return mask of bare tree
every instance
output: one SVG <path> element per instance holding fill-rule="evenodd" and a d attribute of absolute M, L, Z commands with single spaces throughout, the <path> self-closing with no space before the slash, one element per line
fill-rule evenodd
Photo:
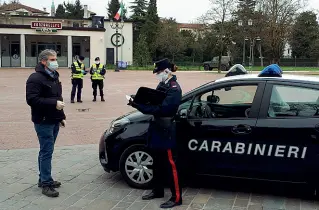
<path fill-rule="evenodd" d="M 263 46 L 268 50 L 268 54 L 273 63 L 278 63 L 283 52 L 285 42 L 288 38 L 291 27 L 295 18 L 298 13 L 304 6 L 305 0 L 258 0 L 257 4 L 257 8 L 263 17 L 264 23 L 264 28 L 262 32 L 263 39 L 266 46 Z"/>
<path fill-rule="evenodd" d="M 221 64 L 221 59 L 226 48 L 225 45 L 229 37 L 230 34 L 226 32 L 228 32 L 229 21 L 231 20 L 233 12 L 235 11 L 237 3 L 237 0 L 210 0 L 211 6 L 211 7 L 203 16 L 199 18 L 199 22 L 200 21 L 206 24 L 212 24 L 211 27 L 216 33 L 217 38 L 218 36 L 218 42 L 217 44 L 219 48 L 219 58 L 218 71 L 220 74 Z"/>

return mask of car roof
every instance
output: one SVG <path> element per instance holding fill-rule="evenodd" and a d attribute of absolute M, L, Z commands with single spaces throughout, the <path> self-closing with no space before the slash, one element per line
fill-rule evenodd
<path fill-rule="evenodd" d="M 319 77 L 311 76 L 297 75 L 283 74 L 282 77 L 258 77 L 258 74 L 244 74 L 246 75 L 241 75 L 225 77 L 215 80 L 215 83 L 228 81 L 247 80 L 259 80 L 263 81 L 263 80 L 282 81 L 296 81 L 312 83 L 318 83 L 319 85 Z"/>
<path fill-rule="evenodd" d="M 186 95 L 183 96 L 188 96 L 197 91 L 203 88 L 205 88 L 213 84 L 225 82 L 230 81 L 247 81 L 251 80 L 258 81 L 258 80 L 263 81 L 284 81 L 299 82 L 311 84 L 318 84 L 319 86 L 319 77 L 311 76 L 297 75 L 283 74 L 282 77 L 258 77 L 258 74 L 252 74 L 248 74 L 225 77 L 215 80 L 209 82 L 201 85 L 194 89 L 184 94 Z"/>

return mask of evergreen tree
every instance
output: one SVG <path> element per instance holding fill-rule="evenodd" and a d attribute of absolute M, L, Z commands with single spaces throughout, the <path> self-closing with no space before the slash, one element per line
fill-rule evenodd
<path fill-rule="evenodd" d="M 157 1 L 155 0 L 150 0 L 149 4 L 148 5 L 145 19 L 145 23 L 143 25 L 141 30 L 142 30 L 146 37 L 146 41 L 148 45 L 151 55 L 153 59 L 156 59 L 156 35 L 158 32 L 158 28 L 159 18 L 157 12 Z"/>
<path fill-rule="evenodd" d="M 146 37 L 142 32 L 139 36 L 138 42 L 135 44 L 134 53 L 134 64 L 140 66 L 145 66 L 149 64 L 151 60 L 150 54 L 149 52 L 148 45 L 146 41 Z"/>
<path fill-rule="evenodd" d="M 118 11 L 120 7 L 120 3 L 119 0 L 111 0 L 108 4 L 108 17 L 110 20 L 114 18 L 114 17 Z"/>
<path fill-rule="evenodd" d="M 132 10 L 133 15 L 132 13 L 131 19 L 135 21 L 141 21 L 145 20 L 147 5 L 146 0 L 136 0 L 133 2 L 131 2 L 132 6 L 130 6 L 130 10 L 131 8 Z"/>
<path fill-rule="evenodd" d="M 70 3 L 71 2 L 65 3 L 65 2 L 63 3 L 66 11 L 66 15 L 64 15 L 68 18 L 72 18 L 79 19 L 83 18 L 84 14 L 84 10 L 82 5 L 81 4 L 80 0 L 76 0 L 74 4 Z"/>
<path fill-rule="evenodd" d="M 74 9 L 74 16 L 75 18 L 79 18 L 79 19 L 83 18 L 84 14 L 84 10 L 82 5 L 81 4 L 80 0 L 75 0 Z"/>
<path fill-rule="evenodd" d="M 132 3 L 132 6 L 129 8 L 133 10 L 132 11 L 131 19 L 133 22 L 133 42 L 137 42 L 140 34 L 140 31 L 142 27 L 145 22 L 146 16 L 146 11 L 147 7 L 146 0 L 134 0 L 136 1 L 130 3 Z"/>
<path fill-rule="evenodd" d="M 290 42 L 292 48 L 292 52 L 293 56 L 297 56 L 299 58 L 308 58 L 312 57 L 312 52 L 316 52 L 318 50 L 313 47 L 315 46 L 317 47 L 316 43 L 319 37 L 318 32 L 319 32 L 319 28 L 317 20 L 317 17 L 315 13 L 311 11 L 307 11 L 302 13 L 298 16 L 294 25 L 292 28 L 292 34 Z"/>
<path fill-rule="evenodd" d="M 62 18 L 66 17 L 65 16 L 65 9 L 63 5 L 61 4 L 60 3 L 57 7 L 55 15 L 55 17 Z"/>
<path fill-rule="evenodd" d="M 147 10 L 147 17 L 146 19 L 151 21 L 155 23 L 156 25 L 159 21 L 159 19 L 157 11 L 157 0 L 150 0 Z"/>

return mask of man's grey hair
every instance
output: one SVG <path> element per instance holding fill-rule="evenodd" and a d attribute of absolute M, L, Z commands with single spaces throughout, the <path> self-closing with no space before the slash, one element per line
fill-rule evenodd
<path fill-rule="evenodd" d="M 57 56 L 57 55 L 56 51 L 50 49 L 46 49 L 42 51 L 41 52 L 38 57 L 39 61 L 47 61 L 49 56 Z"/>

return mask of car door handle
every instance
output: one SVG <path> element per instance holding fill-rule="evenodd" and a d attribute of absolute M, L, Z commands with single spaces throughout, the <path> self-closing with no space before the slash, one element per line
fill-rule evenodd
<path fill-rule="evenodd" d="M 249 125 L 245 125 L 241 124 L 239 125 L 237 125 L 232 128 L 232 132 L 235 134 L 247 134 L 251 133 L 252 130 L 250 126 Z"/>

